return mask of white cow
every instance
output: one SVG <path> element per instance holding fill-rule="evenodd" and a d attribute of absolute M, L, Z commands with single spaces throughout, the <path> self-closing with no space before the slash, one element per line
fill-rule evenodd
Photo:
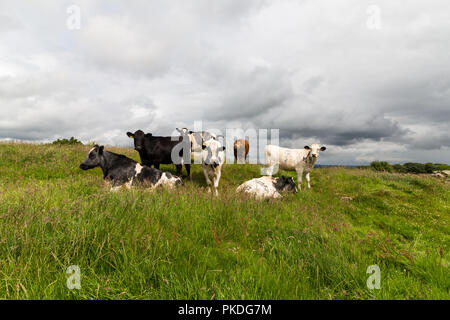
<path fill-rule="evenodd" d="M 191 144 L 191 156 L 196 164 L 201 163 L 202 151 L 202 146 L 203 142 L 208 140 L 213 139 L 217 140 L 218 137 L 223 137 L 222 135 L 217 136 L 213 133 L 206 131 L 199 131 L 197 132 L 191 131 L 186 128 L 175 128 L 181 134 L 179 135 L 183 136 L 187 135 Z"/>
<path fill-rule="evenodd" d="M 209 192 L 211 192 L 211 184 L 214 190 L 214 193 L 217 197 L 218 193 L 218 187 L 221 175 L 221 171 L 223 164 L 225 160 L 225 147 L 217 140 L 212 138 L 202 143 L 202 150 L 202 166 Z"/>
<path fill-rule="evenodd" d="M 294 181 L 292 177 L 285 177 L 285 176 L 274 178 L 266 176 L 261 177 L 253 179 L 245 182 L 239 186 L 236 190 L 236 192 L 241 193 L 245 193 L 249 195 L 253 196 L 257 199 L 278 198 L 282 198 L 281 192 L 289 192 L 296 193 L 297 189 Z"/>
<path fill-rule="evenodd" d="M 264 174 L 271 176 L 273 175 L 275 169 L 280 169 L 290 171 L 296 171 L 298 180 L 298 189 L 301 190 L 302 175 L 305 171 L 306 175 L 307 185 L 310 189 L 310 171 L 312 170 L 320 152 L 326 150 L 325 146 L 320 147 L 317 143 L 310 146 L 305 146 L 304 149 L 293 149 L 285 148 L 273 145 L 267 145 L 265 148 L 266 164 L 269 166 L 264 170 Z"/>

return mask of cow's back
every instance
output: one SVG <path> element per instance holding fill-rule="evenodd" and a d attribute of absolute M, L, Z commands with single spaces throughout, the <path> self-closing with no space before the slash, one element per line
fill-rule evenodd
<path fill-rule="evenodd" d="M 266 161 L 267 165 L 273 165 L 278 164 L 280 169 L 287 170 L 295 170 L 299 166 L 301 161 L 303 157 L 303 151 L 300 149 L 293 149 L 285 148 L 274 145 L 268 145 L 265 147 Z"/>
<path fill-rule="evenodd" d="M 173 163 L 172 158 L 172 151 L 175 146 L 182 141 L 182 137 L 177 137 L 176 136 L 177 140 L 172 140 L 172 137 L 167 137 L 154 136 L 146 138 L 144 145 L 144 151 L 142 152 L 141 159 L 143 163 L 147 165 L 158 164 L 169 164 Z M 142 158 L 144 155 L 144 159 Z"/>

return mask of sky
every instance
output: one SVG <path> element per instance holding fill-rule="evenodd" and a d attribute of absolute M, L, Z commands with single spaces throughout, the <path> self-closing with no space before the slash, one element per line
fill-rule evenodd
<path fill-rule="evenodd" d="M 2 0 L 0 4 L 0 139 L 45 142 L 73 136 L 84 142 L 94 141 L 106 145 L 133 146 L 125 132 L 139 129 L 158 135 L 172 135 L 176 127 L 192 128 L 201 121 L 203 129 L 220 130 L 239 128 L 247 130 L 279 129 L 279 145 L 296 149 L 316 142 L 328 148 L 320 154 L 319 164 L 364 164 L 377 159 L 397 163 L 412 161 L 419 162 L 450 163 L 450 3 L 446 0 L 421 1 L 357 0 L 340 1 L 332 0 L 211 0 L 55 1 Z"/>

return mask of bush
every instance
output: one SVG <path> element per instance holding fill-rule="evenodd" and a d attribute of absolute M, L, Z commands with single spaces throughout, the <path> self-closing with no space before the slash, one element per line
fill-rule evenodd
<path fill-rule="evenodd" d="M 401 164 L 394 164 L 392 167 L 394 172 L 402 173 L 406 173 L 407 171 L 407 169 Z"/>
<path fill-rule="evenodd" d="M 385 161 L 375 161 L 370 164 L 370 166 L 373 170 L 380 171 L 390 172 L 405 173 L 426 174 L 430 174 L 436 171 L 450 170 L 450 166 L 445 164 L 441 164 L 425 163 L 425 164 L 409 162 L 408 163 L 391 165 Z"/>
<path fill-rule="evenodd" d="M 69 138 L 71 139 L 65 139 L 67 138 L 62 139 L 58 139 L 52 142 L 52 144 L 63 145 L 81 145 L 82 143 L 78 140 L 73 137 Z"/>
<path fill-rule="evenodd" d="M 403 165 L 407 172 L 412 173 L 427 173 L 427 169 L 424 164 L 418 163 L 405 163 Z"/>
<path fill-rule="evenodd" d="M 373 161 L 370 165 L 372 169 L 376 170 L 377 171 L 383 171 L 390 172 L 392 171 L 391 167 L 389 163 L 385 161 Z"/>

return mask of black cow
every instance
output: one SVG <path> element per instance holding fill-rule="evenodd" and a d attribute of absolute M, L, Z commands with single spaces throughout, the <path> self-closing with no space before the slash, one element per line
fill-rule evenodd
<path fill-rule="evenodd" d="M 80 165 L 81 169 L 86 170 L 98 167 L 102 169 L 104 179 L 110 180 L 112 184 L 112 191 L 116 190 L 124 185 L 128 188 L 135 185 L 140 185 L 152 188 L 162 185 L 171 188 L 184 183 L 181 178 L 175 176 L 168 172 L 163 172 L 157 169 L 144 166 L 125 156 L 104 150 L 104 146 L 95 145 L 89 152 L 87 157 Z"/>
<path fill-rule="evenodd" d="M 190 177 L 190 156 L 191 144 L 188 138 L 182 136 L 176 137 L 170 137 L 154 136 L 150 133 L 145 134 L 142 130 L 137 130 L 135 133 L 127 132 L 128 137 L 133 138 L 134 142 L 135 150 L 139 152 L 142 164 L 151 167 L 152 165 L 156 168 L 159 169 L 160 164 L 176 164 L 177 175 L 181 175 L 183 162 L 187 173 L 188 180 Z M 183 149 L 189 151 L 185 157 L 183 157 Z"/>

